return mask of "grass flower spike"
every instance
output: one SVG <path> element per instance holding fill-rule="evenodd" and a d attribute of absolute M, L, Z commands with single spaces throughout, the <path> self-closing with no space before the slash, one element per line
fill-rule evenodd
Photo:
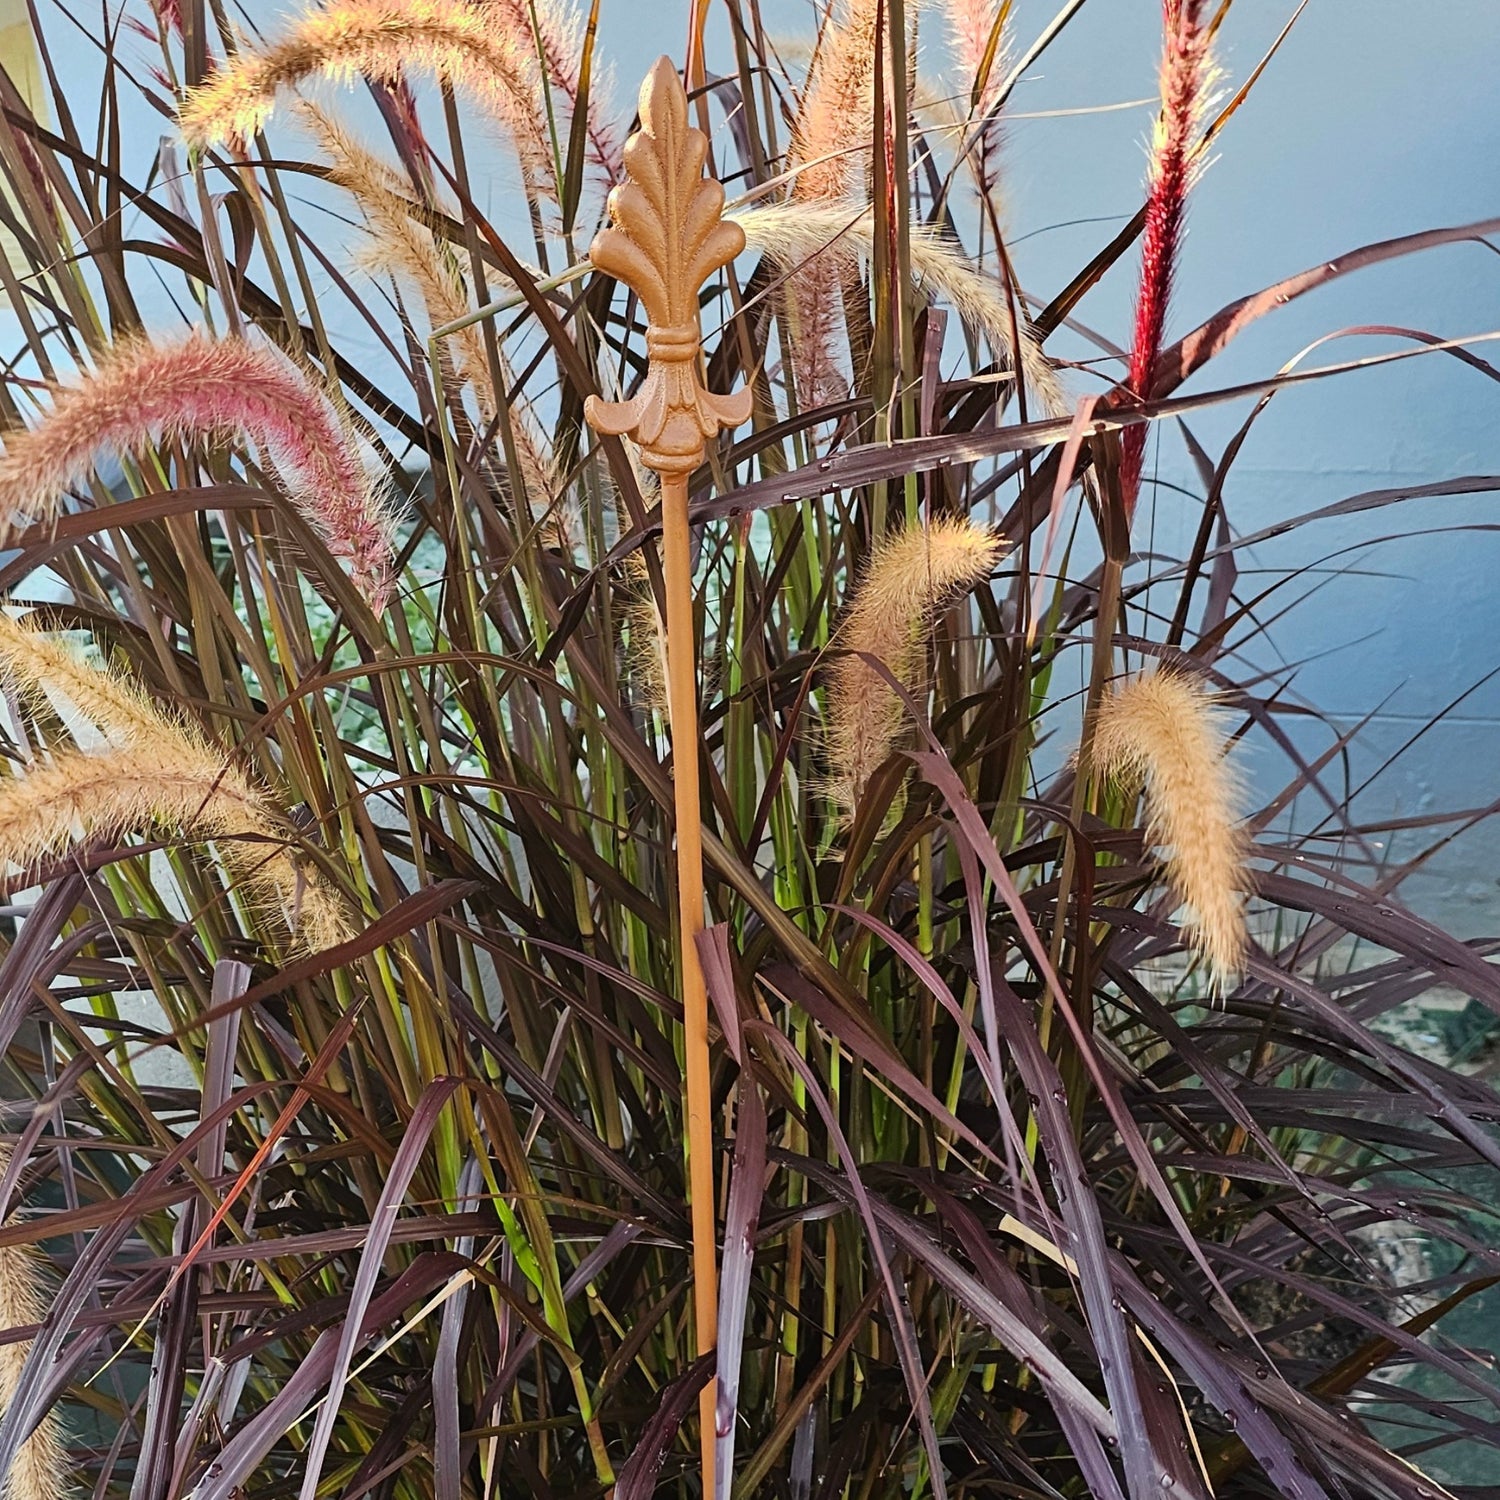
<path fill-rule="evenodd" d="M 789 270 L 808 264 L 822 264 L 848 283 L 858 282 L 863 264 L 872 258 L 875 226 L 873 213 L 846 200 L 838 203 L 774 204 L 739 209 L 730 216 L 743 228 L 749 248 L 763 252 Z M 929 295 L 947 300 L 968 330 L 984 335 L 996 357 L 1008 360 L 1012 351 L 1012 322 L 1002 284 L 967 258 L 950 238 L 926 226 L 912 225 L 909 238 L 909 256 L 913 278 Z M 1061 415 L 1069 407 L 1055 369 L 1024 320 L 1016 326 L 1022 373 L 1039 406 L 1049 415 Z"/>
<path fill-rule="evenodd" d="M 569 118 L 576 116 L 582 86 L 580 74 L 582 43 L 578 16 L 560 0 L 485 0 L 487 10 L 504 28 L 520 49 L 538 51 L 549 83 L 565 100 Z M 607 117 L 608 82 L 596 73 L 591 81 L 585 130 L 585 148 L 590 161 L 606 186 L 612 186 L 624 176 L 622 141 Z"/>
<path fill-rule="evenodd" d="M 1173 671 L 1160 670 L 1117 687 L 1100 706 L 1092 749 L 1094 765 L 1105 776 L 1138 780 L 1144 787 L 1148 839 L 1165 850 L 1167 880 L 1188 911 L 1186 930 L 1190 942 L 1208 968 L 1214 987 L 1223 986 L 1241 965 L 1247 941 L 1243 889 L 1247 841 L 1238 821 L 1238 783 L 1226 758 L 1222 716 L 1212 695 L 1194 680 Z"/>
<path fill-rule="evenodd" d="M 972 117 L 984 119 L 996 105 L 1003 77 L 1007 38 L 1005 28 L 1009 7 L 1000 0 L 944 0 L 951 54 L 959 70 L 959 79 L 969 91 L 969 99 L 958 101 L 961 107 L 966 104 Z"/>
<path fill-rule="evenodd" d="M 1187 196 L 1201 162 L 1199 128 L 1215 76 L 1210 54 L 1212 29 L 1206 22 L 1207 0 L 1163 0 L 1165 48 L 1161 69 L 1161 105 L 1151 147 L 1147 212 L 1142 238 L 1142 259 L 1132 349 L 1126 383 L 1128 391 L 1140 400 L 1150 400 L 1184 224 Z M 1148 425 L 1136 424 L 1126 428 L 1122 436 L 1121 488 L 1128 520 L 1138 500 Z"/>
<path fill-rule="evenodd" d="M 304 105 L 301 112 L 331 163 L 329 179 L 355 197 L 366 220 L 367 240 L 358 255 L 359 266 L 372 275 L 387 275 L 417 290 L 433 327 L 458 322 L 473 312 L 472 301 L 454 256 L 433 230 L 431 216 L 410 197 L 397 171 L 353 140 L 339 125 L 312 105 Z M 472 387 L 485 421 L 497 411 L 497 399 L 481 327 L 476 322 L 445 339 L 452 374 Z"/>
<path fill-rule="evenodd" d="M 868 159 L 872 112 L 872 85 L 881 13 L 877 0 L 846 0 L 837 17 L 831 17 L 823 28 L 796 118 L 793 141 L 793 162 L 798 169 L 791 194 L 796 201 L 826 201 L 862 195 L 870 164 Z"/>
<path fill-rule="evenodd" d="M 120 675 L 96 667 L 64 640 L 0 612 L 0 669 L 28 703 L 60 711 L 59 698 L 85 719 L 111 745 L 119 749 L 148 739 L 162 727 L 162 713 L 136 686 Z"/>
<path fill-rule="evenodd" d="M 6 1500 L 60 1500 L 69 1493 L 68 1470 L 61 1425 L 53 1410 L 44 1417 L 20 1449 L 0 1490 Z M 51 1306 L 38 1253 L 28 1245 L 0 1246 L 0 1329 L 8 1330 L 38 1324 L 46 1317 Z M 0 1343 L 0 1415 L 10 1408 L 32 1345 L 29 1341 Z M 0 1149 L 0 1173 L 8 1166 L 10 1152 Z"/>
<path fill-rule="evenodd" d="M 666 713 L 668 705 L 667 634 L 660 606 L 651 588 L 646 567 L 639 554 L 632 554 L 627 563 L 623 597 L 622 621 L 626 636 L 626 661 L 642 707 L 653 712 Z"/>
<path fill-rule="evenodd" d="M 866 201 L 872 131 L 874 66 L 877 56 L 881 8 L 876 0 L 848 0 L 824 23 L 794 123 L 791 158 L 795 171 L 790 200 L 799 207 L 834 204 L 857 213 Z M 793 362 L 804 405 L 840 399 L 848 390 L 834 357 L 834 342 L 842 320 L 839 298 L 839 268 L 835 259 L 819 256 L 792 277 L 790 302 L 796 316 Z"/>
<path fill-rule="evenodd" d="M 545 118 L 535 55 L 484 7 L 459 0 L 341 0 L 305 14 L 277 41 L 261 51 L 246 48 L 232 55 L 207 82 L 187 95 L 178 115 L 185 138 L 196 147 L 243 143 L 263 127 L 275 109 L 279 91 L 316 75 L 344 84 L 361 77 L 392 83 L 412 71 L 426 72 L 470 95 L 511 135 L 529 184 L 555 192 L 553 157 Z"/>
<path fill-rule="evenodd" d="M 32 627 L 6 618 L 0 625 L 0 667 L 32 700 L 58 691 L 107 734 L 112 747 L 100 754 L 68 749 L 0 782 L 0 866 L 26 869 L 97 840 L 153 830 L 218 843 L 224 863 L 254 899 L 278 908 L 297 932 L 300 944 L 313 952 L 333 945 L 350 935 L 349 913 L 341 897 L 294 850 L 295 831 L 272 799 L 190 724 L 168 717 L 126 681 L 89 667 L 67 648 Z"/>
<path fill-rule="evenodd" d="M 312 105 L 303 105 L 302 114 L 331 162 L 330 179 L 354 196 L 366 218 L 367 238 L 357 261 L 370 275 L 386 275 L 417 292 L 432 328 L 460 322 L 474 311 L 473 300 L 452 250 L 440 237 L 434 217 L 408 194 L 397 171 L 350 138 L 342 128 Z M 502 408 L 482 326 L 472 322 L 441 339 L 439 353 L 445 376 L 472 388 L 483 426 L 488 426 Z M 531 506 L 552 506 L 559 489 L 526 401 L 512 397 L 507 410 L 521 480 Z M 497 350 L 499 377 L 509 387 L 514 376 L 502 352 Z"/>
<path fill-rule="evenodd" d="M 55 515 L 68 488 L 86 477 L 103 451 L 139 454 L 156 441 L 243 437 L 269 456 L 292 504 L 338 558 L 346 559 L 353 581 L 377 613 L 389 597 L 393 551 L 390 517 L 360 457 L 354 437 L 317 386 L 274 350 L 233 338 L 216 340 L 196 334 L 173 343 L 125 343 L 79 383 L 55 388 L 53 406 L 36 427 L 9 437 L 0 466 L 0 526 L 21 514 L 43 520 Z"/>
<path fill-rule="evenodd" d="M 980 584 L 993 569 L 1006 546 L 1001 536 L 966 519 L 940 518 L 926 526 L 902 531 L 881 542 L 856 590 L 835 644 L 848 653 L 834 663 L 828 680 L 827 755 L 832 772 L 826 791 L 848 819 L 869 777 L 897 746 L 904 719 L 903 705 L 865 656 L 877 657 L 903 686 L 915 686 L 925 659 L 925 632 L 940 608 Z"/>

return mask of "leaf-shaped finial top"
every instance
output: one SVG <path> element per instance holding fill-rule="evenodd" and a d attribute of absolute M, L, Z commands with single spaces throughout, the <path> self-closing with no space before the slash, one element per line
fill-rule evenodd
<path fill-rule="evenodd" d="M 704 133 L 688 124 L 686 95 L 674 66 L 663 56 L 649 72 L 640 93 L 641 130 L 630 136 L 624 151 L 626 180 L 608 196 L 612 226 L 597 233 L 589 250 L 593 264 L 634 288 L 647 312 L 648 375 L 636 395 L 626 402 L 605 402 L 591 396 L 585 406 L 586 420 L 601 433 L 635 436 L 644 464 L 662 474 L 688 473 L 701 461 L 706 441 L 722 427 L 735 427 L 749 418 L 752 396 L 748 388 L 729 396 L 710 394 L 699 381 L 700 330 L 697 293 L 705 280 L 740 254 L 746 241 L 740 226 L 721 217 L 725 195 L 720 183 L 702 174 L 708 145 Z"/>

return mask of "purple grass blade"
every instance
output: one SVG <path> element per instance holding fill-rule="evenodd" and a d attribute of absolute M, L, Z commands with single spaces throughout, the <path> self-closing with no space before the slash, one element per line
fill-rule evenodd
<path fill-rule="evenodd" d="M 764 1104 L 752 1073 L 743 1071 L 737 1086 L 736 1137 L 725 1218 L 719 1294 L 715 1484 L 716 1494 L 727 1498 L 731 1495 L 742 1356 L 755 1242 L 766 1172 L 767 1126 Z"/>
<path fill-rule="evenodd" d="M 695 1406 L 699 1392 L 715 1372 L 715 1352 L 709 1351 L 695 1360 L 658 1395 L 656 1409 L 644 1428 L 635 1448 L 620 1470 L 614 1492 L 615 1500 L 650 1500 L 662 1465 L 688 1412 Z"/>
<path fill-rule="evenodd" d="M 452 1096 L 462 1085 L 462 1079 L 438 1078 L 426 1088 L 404 1130 L 400 1146 L 388 1170 L 387 1180 L 371 1219 L 368 1237 L 351 1293 L 350 1308 L 344 1324 L 330 1382 L 304 1460 L 301 1500 L 315 1500 L 324 1462 L 366 1310 L 374 1293 L 389 1239 L 408 1186 L 442 1114 Z"/>

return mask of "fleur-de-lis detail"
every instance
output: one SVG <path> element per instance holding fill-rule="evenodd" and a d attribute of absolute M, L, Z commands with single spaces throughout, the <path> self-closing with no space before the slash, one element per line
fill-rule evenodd
<path fill-rule="evenodd" d="M 626 179 L 608 196 L 612 225 L 596 234 L 589 251 L 593 264 L 633 288 L 647 312 L 648 372 L 638 392 L 626 402 L 606 402 L 591 396 L 584 407 L 588 423 L 603 434 L 634 436 L 646 466 L 662 474 L 687 474 L 701 461 L 706 443 L 721 427 L 734 428 L 749 418 L 753 393 L 747 388 L 728 396 L 710 393 L 699 380 L 700 328 L 697 292 L 706 279 L 741 253 L 746 240 L 739 224 L 721 219 L 725 192 L 716 180 L 703 176 L 708 138 L 687 121 L 687 98 L 675 68 L 665 56 L 653 66 L 639 93 L 642 128 L 628 139 L 624 152 Z"/>

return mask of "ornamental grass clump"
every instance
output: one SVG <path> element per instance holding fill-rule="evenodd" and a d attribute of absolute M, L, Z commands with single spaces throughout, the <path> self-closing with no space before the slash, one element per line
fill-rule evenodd
<path fill-rule="evenodd" d="M 13 528 L 21 517 L 42 522 L 56 516 L 70 487 L 85 479 L 103 453 L 139 456 L 158 443 L 245 439 L 270 458 L 290 503 L 336 558 L 346 560 L 351 578 L 374 610 L 383 610 L 389 595 L 394 544 L 392 514 L 361 458 L 356 438 L 323 391 L 275 350 L 233 337 L 215 339 L 197 332 L 173 342 L 126 341 L 74 384 L 54 386 L 51 404 L 35 427 L 8 435 L 0 462 L 0 525 Z"/>
<path fill-rule="evenodd" d="M 1099 708 L 1092 744 L 1093 765 L 1102 775 L 1138 785 L 1144 792 L 1147 840 L 1164 851 L 1167 882 L 1189 913 L 1183 931 L 1208 970 L 1212 987 L 1223 992 L 1240 970 L 1247 943 L 1245 912 L 1247 838 L 1240 823 L 1241 790 L 1226 751 L 1224 713 L 1213 695 L 1198 682 L 1173 670 L 1156 670 L 1114 687 Z"/>
<path fill-rule="evenodd" d="M 41 66 L 0 76 L 0 318 L 0 878 L 0 1137 L 25 1200 L 1 1229 L 0 1465 L 14 1500 L 71 1492 L 107 1500 L 841 1499 L 1446 1500 L 1493 1481 L 1500 1423 L 1493 1359 L 1500 1109 L 1483 1018 L 1500 1013 L 1490 908 L 1466 903 L 1462 940 L 1403 897 L 1403 879 L 1443 868 L 1486 890 L 1496 789 L 1430 813 L 1385 793 L 1450 720 L 1380 737 L 1358 721 L 1360 672 L 1391 668 L 1390 640 L 1330 639 L 1325 624 L 1399 588 L 1426 505 L 1477 549 L 1495 478 L 1425 442 L 1489 368 L 1466 344 L 1383 305 L 1399 271 L 1465 288 L 1500 219 L 1427 230 L 1390 212 L 1368 245 L 1330 243 L 1204 301 L 1261 241 L 1173 284 L 1194 173 L 1266 132 L 1282 91 L 1316 73 L 1321 108 L 1354 86 L 1307 55 L 1329 24 L 1288 0 L 1274 41 L 1258 6 L 949 0 L 690 5 L 686 35 L 627 0 L 295 0 L 246 38 L 208 0 L 126 0 L 106 12 L 35 0 Z M 1272 421 L 1316 428 L 1319 493 L 1247 475 Z M 1371 466 L 1355 370 L 1376 368 L 1383 441 L 1418 457 L 1397 488 L 1324 493 Z M 620 29 L 683 53 L 656 65 L 634 121 L 600 89 Z M 1291 220 L 1293 196 L 1273 173 L 1232 173 L 1213 223 Z M 1411 158 L 1337 162 L 1379 216 Z M 1326 352 L 1344 295 L 1377 298 L 1348 359 Z M 1149 177 L 1094 190 L 1156 119 Z M 1278 140 L 1301 181 L 1320 144 L 1300 128 Z M 1486 682 L 1485 636 L 1440 657 Z M 1457 57 L 1452 95 L 1480 98 L 1482 66 Z M 1459 996 L 1476 1052 L 1443 1051 Z M 1233 90 L 1213 113 L 1214 52 Z"/>

